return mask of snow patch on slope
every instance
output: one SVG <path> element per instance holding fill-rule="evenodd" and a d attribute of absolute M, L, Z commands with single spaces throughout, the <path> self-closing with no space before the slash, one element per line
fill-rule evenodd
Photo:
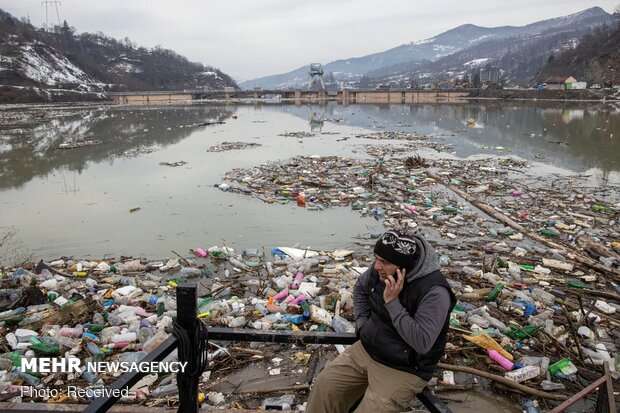
<path fill-rule="evenodd" d="M 488 58 L 478 58 L 464 63 L 464 67 L 465 66 L 475 67 L 483 65 L 489 61 L 490 60 L 492 59 Z"/>
<path fill-rule="evenodd" d="M 80 69 L 63 56 L 50 49 L 36 48 L 29 44 L 18 47 L 21 55 L 13 60 L 20 66 L 23 75 L 37 82 L 51 86 L 57 85 L 63 83 L 85 83 L 91 84 L 95 81 Z"/>
<path fill-rule="evenodd" d="M 410 42 L 410 45 L 414 46 L 417 45 L 432 43 L 436 41 L 436 38 L 429 38 L 427 39 L 415 41 Z"/>

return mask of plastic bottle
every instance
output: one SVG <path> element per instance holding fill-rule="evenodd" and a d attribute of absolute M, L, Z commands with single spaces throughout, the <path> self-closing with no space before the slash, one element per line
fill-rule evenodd
<path fill-rule="evenodd" d="M 101 331 L 99 336 L 102 343 L 106 343 L 110 341 L 112 337 L 120 332 L 120 327 L 116 326 L 112 326 L 114 327 L 107 327 L 105 328 Z"/>
<path fill-rule="evenodd" d="M 553 310 L 546 310 L 541 312 L 535 316 L 530 316 L 528 321 L 530 325 L 535 325 L 540 327 L 544 326 L 546 321 L 550 319 L 552 319 L 553 315 L 555 314 Z"/>
<path fill-rule="evenodd" d="M 272 409 L 285 411 L 286 410 L 291 410 L 294 402 L 294 395 L 284 395 L 280 397 L 273 397 L 265 399 L 262 404 L 261 410 L 268 410 Z"/>
<path fill-rule="evenodd" d="M 548 357 L 544 357 L 524 356 L 519 359 L 518 362 L 521 366 L 538 366 L 541 371 L 541 376 L 544 376 L 548 370 L 550 361 Z"/>
<path fill-rule="evenodd" d="M 149 353 L 151 352 L 167 339 L 168 335 L 168 334 L 162 331 L 159 331 L 158 333 L 145 342 L 142 348 L 145 352 Z"/>
<path fill-rule="evenodd" d="M 355 332 L 355 325 L 354 325 L 350 322 L 344 318 L 340 316 L 334 316 L 332 320 L 332 328 L 337 332 Z"/>
<path fill-rule="evenodd" d="M 471 314 L 467 316 L 467 322 L 471 325 L 475 324 L 481 327 L 481 328 L 485 328 L 489 327 L 490 323 L 489 322 L 485 317 L 475 314 Z"/>
<path fill-rule="evenodd" d="M 29 385 L 32 386 L 38 386 L 40 383 L 40 379 L 30 374 L 23 372 L 20 370 L 15 370 L 14 373 L 25 382 Z"/>
<path fill-rule="evenodd" d="M 91 371 L 87 368 L 82 374 L 82 378 L 86 380 L 90 385 L 94 385 L 98 380 L 98 378 L 97 374 Z"/>
<path fill-rule="evenodd" d="M 567 358 L 563 358 L 552 364 L 548 368 L 549 373 L 553 375 L 557 375 L 560 373 L 567 375 L 572 374 L 572 370 L 573 370 L 574 366 L 571 361 Z M 574 372 L 577 372 L 575 367 Z"/>
<path fill-rule="evenodd" d="M 21 362 L 22 358 L 21 354 L 17 351 L 15 351 L 10 353 L 9 358 L 13 363 L 16 368 L 19 369 L 21 368 Z"/>
<path fill-rule="evenodd" d="M 104 357 L 104 354 L 94 342 L 89 342 L 87 345 L 87 349 L 89 353 L 93 356 L 93 361 L 96 362 L 102 361 Z"/>
<path fill-rule="evenodd" d="M 264 304 L 261 303 L 257 303 L 255 306 L 255 310 L 260 312 L 263 315 L 265 315 L 269 313 L 268 309 L 266 308 Z"/>
<path fill-rule="evenodd" d="M 302 302 L 306 301 L 306 299 L 305 295 L 301 294 L 298 297 L 294 298 L 295 299 L 291 301 L 291 304 L 299 306 Z"/>
<path fill-rule="evenodd" d="M 511 331 L 509 331 L 504 334 L 513 339 L 518 340 L 524 339 L 529 337 L 537 331 L 540 327 L 533 325 L 529 325 L 521 327 L 517 326 L 513 324 L 509 324 L 508 326 Z"/>
<path fill-rule="evenodd" d="M 193 252 L 201 257 L 207 257 L 208 255 L 207 251 L 206 251 L 201 248 L 195 248 L 193 251 Z"/>
<path fill-rule="evenodd" d="M 532 298 L 541 302 L 549 306 L 553 305 L 555 302 L 555 296 L 552 294 L 542 289 L 538 288 L 534 288 L 531 293 Z"/>
<path fill-rule="evenodd" d="M 60 334 L 63 336 L 68 337 L 72 337 L 76 338 L 81 336 L 83 332 L 83 328 L 81 324 L 79 324 L 75 326 L 77 327 L 72 328 L 64 327 L 60 329 Z"/>
<path fill-rule="evenodd" d="M 88 324 L 87 328 L 88 332 L 93 333 L 97 333 L 102 331 L 105 326 L 102 322 L 101 324 L 98 323 L 94 324 Z"/>
<path fill-rule="evenodd" d="M 169 396 L 170 395 L 177 394 L 178 392 L 178 387 L 176 383 L 172 383 L 174 384 L 163 385 L 165 386 L 160 386 L 154 390 L 151 394 L 151 396 L 156 398 L 161 397 Z"/>
<path fill-rule="evenodd" d="M 504 370 L 509 371 L 513 370 L 514 366 L 514 363 L 504 357 L 496 351 L 494 350 L 488 350 L 487 352 L 489 357 L 500 365 Z"/>
<path fill-rule="evenodd" d="M 128 342 L 132 342 L 136 341 L 137 337 L 136 333 L 134 332 L 127 332 L 125 333 L 117 334 L 112 337 L 112 343 Z"/>
<path fill-rule="evenodd" d="M 303 279 L 304 278 L 304 274 L 300 272 L 298 272 L 295 276 L 295 277 L 291 286 L 291 289 L 298 289 L 299 285 Z"/>
<path fill-rule="evenodd" d="M 573 280 L 569 280 L 568 282 L 568 286 L 573 288 L 584 289 L 590 289 L 592 290 L 593 288 L 585 284 L 578 281 Z"/>
<path fill-rule="evenodd" d="M 544 228 L 540 230 L 540 234 L 544 236 L 551 237 L 556 237 L 558 234 L 558 232 L 548 228 Z"/>
<path fill-rule="evenodd" d="M 192 267 L 182 267 L 179 274 L 182 276 L 189 277 L 199 277 L 203 275 L 203 273 L 200 269 Z"/>
<path fill-rule="evenodd" d="M 59 336 L 53 336 L 55 337 L 50 337 L 50 342 L 53 342 L 61 346 L 63 346 L 69 348 L 73 348 L 79 343 L 75 340 L 67 337 Z"/>
<path fill-rule="evenodd" d="M 276 301 L 280 301 L 284 299 L 288 296 L 288 291 L 287 289 L 283 289 L 281 292 L 274 296 L 274 300 Z"/>
<path fill-rule="evenodd" d="M 293 324 L 298 325 L 302 323 L 304 319 L 303 320 L 303 315 L 288 315 L 288 314 L 281 317 L 287 322 L 289 322 Z"/>
<path fill-rule="evenodd" d="M 527 398 L 522 398 L 522 413 L 540 413 L 541 411 L 538 405 L 538 402 L 534 400 Z"/>
<path fill-rule="evenodd" d="M 494 301 L 495 301 L 500 294 L 504 287 L 504 284 L 500 282 L 493 289 L 489 294 L 486 299 L 487 302 Z"/>
<path fill-rule="evenodd" d="M 41 340 L 36 337 L 32 337 L 28 340 L 31 344 L 31 349 L 36 352 L 34 353 L 47 355 L 56 356 L 60 354 L 60 348 L 58 344 L 45 342 Z"/>
<path fill-rule="evenodd" d="M 144 351 L 140 351 L 136 352 L 127 352 L 123 353 L 119 359 L 119 362 L 124 363 L 130 363 L 128 364 L 136 363 L 140 362 L 144 357 L 148 355 L 148 353 Z"/>
<path fill-rule="evenodd" d="M 145 327 L 147 328 L 140 328 L 138 331 L 138 340 L 140 343 L 144 343 L 149 339 L 154 336 L 155 332 L 152 328 Z"/>
<path fill-rule="evenodd" d="M 302 314 L 304 318 L 306 320 L 310 318 L 310 305 L 307 301 L 303 301 L 300 306 L 303 310 L 303 312 Z"/>

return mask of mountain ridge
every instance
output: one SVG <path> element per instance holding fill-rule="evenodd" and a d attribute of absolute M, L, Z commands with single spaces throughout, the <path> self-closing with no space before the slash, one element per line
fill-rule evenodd
<path fill-rule="evenodd" d="M 38 29 L 25 20 L 19 20 L 0 8 L 0 102 L 18 102 L 74 100 L 101 100 L 106 98 L 105 91 L 174 90 L 204 88 L 220 89 L 226 87 L 238 87 L 232 78 L 218 69 L 201 63 L 192 62 L 173 51 L 156 46 L 150 49 L 139 46 L 127 38 L 118 40 L 101 33 L 77 33 L 66 22 L 60 26 L 56 26 L 49 32 Z"/>
<path fill-rule="evenodd" d="M 491 40 L 499 41 L 510 38 L 519 39 L 531 39 L 541 36 L 551 36 L 555 33 L 574 29 L 580 25 L 588 25 L 597 26 L 613 20 L 612 15 L 599 7 L 592 7 L 573 14 L 535 22 L 522 26 L 483 27 L 469 23 L 463 24 L 430 38 L 407 43 L 382 51 L 354 58 L 335 60 L 324 65 L 325 74 L 332 72 L 340 87 L 357 87 L 362 78 L 390 67 L 416 65 L 426 61 L 433 62 Z M 277 74 L 246 81 L 239 84 L 243 88 L 251 88 L 259 86 L 265 89 L 299 87 L 308 81 L 307 65 L 283 74 Z M 374 84 L 382 83 L 387 79 L 379 79 Z"/>

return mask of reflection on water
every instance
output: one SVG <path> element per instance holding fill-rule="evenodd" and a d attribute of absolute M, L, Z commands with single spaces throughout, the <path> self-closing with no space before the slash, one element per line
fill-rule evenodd
<path fill-rule="evenodd" d="M 323 113 L 326 119 L 343 118 L 343 122 L 348 125 L 382 130 L 389 129 L 435 135 L 456 134 L 445 142 L 456 144 L 456 155 L 463 157 L 481 153 L 495 153 L 490 148 L 505 147 L 506 153 L 516 155 L 528 160 L 539 161 L 576 172 L 583 172 L 594 167 L 602 170 L 604 177 L 608 179 L 610 172 L 620 172 L 620 108 L 611 105 L 595 104 L 565 106 L 555 102 L 529 102 L 518 103 L 487 102 L 444 105 L 356 105 L 349 106 L 328 105 Z M 285 109 L 299 116 L 304 116 L 306 109 L 292 106 Z M 475 119 L 475 127 L 467 127 L 467 119 Z M 318 111 L 318 106 L 313 106 L 313 113 Z"/>
<path fill-rule="evenodd" d="M 197 126 L 205 122 L 221 121 L 231 116 L 232 108 L 202 106 L 159 109 L 155 108 L 134 110 L 130 109 L 105 109 L 80 111 L 71 116 L 42 123 L 27 131 L 22 128 L 1 130 L 1 140 L 7 149 L 0 153 L 0 188 L 18 187 L 36 177 L 45 176 L 51 171 L 62 166 L 67 170 L 81 172 L 89 162 L 99 162 L 120 156 L 138 148 L 164 147 L 178 142 L 205 126 Z M 101 140 L 101 144 L 79 148 L 79 150 L 58 150 L 59 144 L 75 138 L 84 138 L 88 140 Z"/>
<path fill-rule="evenodd" d="M 208 106 L 80 109 L 33 124 L 0 127 L 0 214 L 2 224 L 16 227 L 23 242 L 39 256 L 128 254 L 162 258 L 172 249 L 179 250 L 224 243 L 241 248 L 301 244 L 318 248 L 334 248 L 350 245 L 356 235 L 379 231 L 381 226 L 371 219 L 363 219 L 346 208 L 313 213 L 290 206 L 266 205 L 256 199 L 223 192 L 213 187 L 228 170 L 237 167 L 246 167 L 299 155 L 334 155 L 360 157 L 359 145 L 369 142 L 343 138 L 370 131 L 397 130 L 427 134 L 441 141 L 454 144 L 456 156 L 499 153 L 485 148 L 505 147 L 508 154 L 577 172 L 601 170 L 604 179 L 618 183 L 620 163 L 620 112 L 611 106 L 492 102 L 437 105 L 306 105 Z M 224 141 L 262 143 L 259 148 L 208 154 L 206 148 Z M 75 138 L 101 140 L 101 144 L 70 150 L 56 150 L 59 144 Z M 286 131 L 314 132 L 316 137 L 300 139 L 279 136 Z M 176 168 L 159 165 L 162 161 L 175 162 L 182 160 L 188 163 Z M 476 127 L 466 127 L 469 118 L 475 119 Z M 139 205 L 141 209 L 131 215 L 128 210 Z"/>

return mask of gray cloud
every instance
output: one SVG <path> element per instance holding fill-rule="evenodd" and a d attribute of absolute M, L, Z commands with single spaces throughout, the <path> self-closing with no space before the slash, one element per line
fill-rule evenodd
<path fill-rule="evenodd" d="M 599 6 L 611 13 L 618 0 L 602 0 L 598 2 L 571 0 L 550 0 L 542 4 L 537 0 L 524 0 L 517 2 L 482 0 L 457 1 L 409 0 L 237 0 L 221 1 L 180 0 L 173 2 L 161 0 L 108 0 L 104 1 L 62 0 L 59 10 L 61 20 L 65 19 L 80 32 L 101 31 L 115 38 L 127 37 L 145 47 L 157 45 L 172 49 L 192 60 L 215 66 L 232 75 L 247 79 L 291 70 L 313 61 L 326 63 L 335 59 L 359 56 L 385 50 L 411 41 L 425 39 L 462 24 L 470 23 L 485 26 L 521 25 L 577 12 L 590 7 Z M 42 25 L 45 20 L 45 10 L 39 0 L 0 0 L 0 7 L 18 17 L 29 15 L 33 24 Z M 54 8 L 49 14 L 51 23 L 57 22 Z"/>

